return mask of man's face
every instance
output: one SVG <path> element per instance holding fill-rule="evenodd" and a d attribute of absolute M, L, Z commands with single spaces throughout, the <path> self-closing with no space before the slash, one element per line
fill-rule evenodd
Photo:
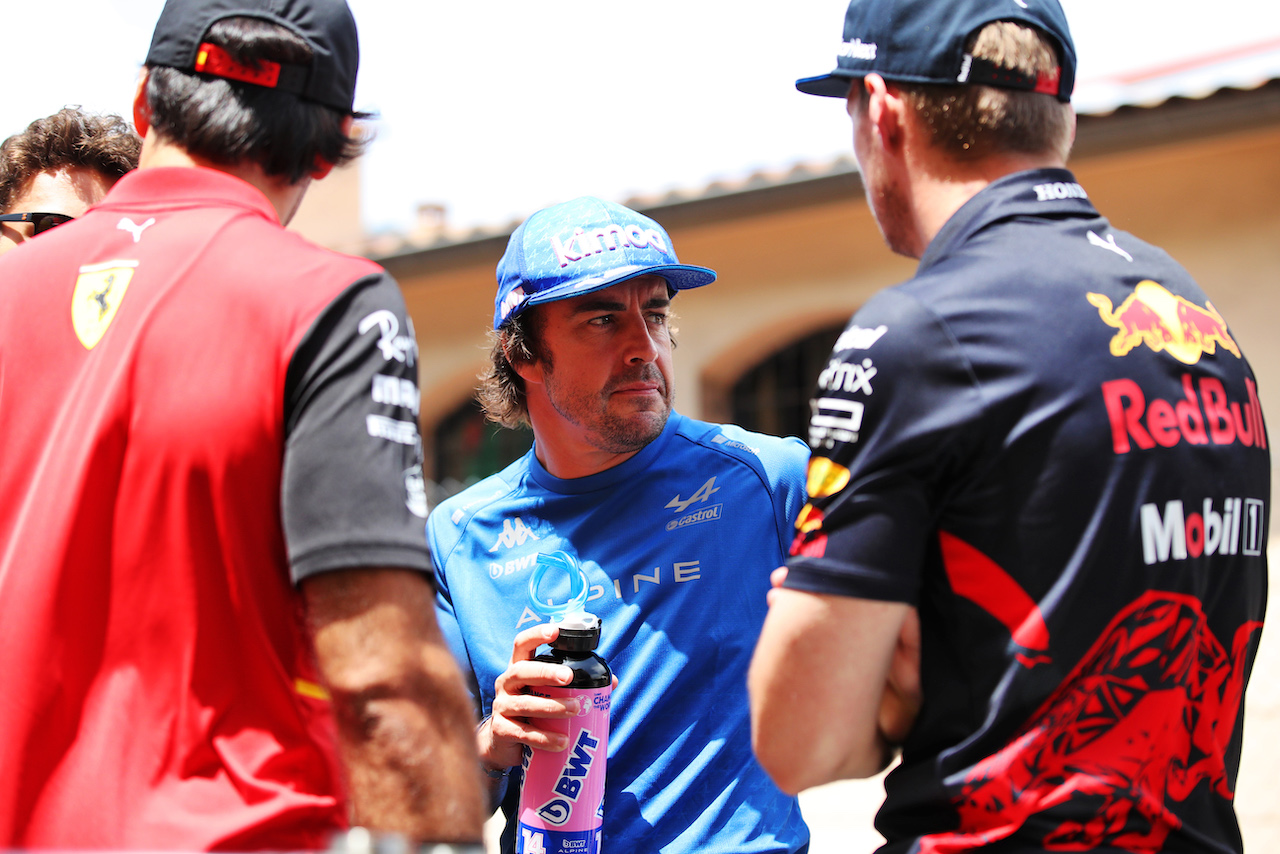
<path fill-rule="evenodd" d="M 52 172 L 39 172 L 17 193 L 8 209 L 3 213 L 21 213 L 28 212 L 55 213 L 78 217 L 105 195 L 113 184 L 108 178 L 95 170 L 82 167 L 68 167 Z M 2 222 L 0 226 L 0 254 L 7 252 L 33 236 L 34 223 Z"/>
<path fill-rule="evenodd" d="M 600 450 L 617 454 L 636 452 L 660 435 L 672 408 L 672 344 L 668 323 L 670 299 L 664 278 L 647 274 L 600 291 L 537 306 L 540 356 L 531 366 L 555 415 L 554 424 L 534 426 L 565 433 Z"/>

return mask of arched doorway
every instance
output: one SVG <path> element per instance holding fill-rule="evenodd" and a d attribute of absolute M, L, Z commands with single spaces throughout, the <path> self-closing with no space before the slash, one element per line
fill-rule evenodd
<path fill-rule="evenodd" d="M 744 428 L 774 435 L 807 437 L 810 412 L 809 403 L 817 378 L 828 362 L 832 349 L 845 324 L 841 323 L 824 327 L 774 352 L 742 375 L 733 385 L 730 392 L 731 420 Z"/>

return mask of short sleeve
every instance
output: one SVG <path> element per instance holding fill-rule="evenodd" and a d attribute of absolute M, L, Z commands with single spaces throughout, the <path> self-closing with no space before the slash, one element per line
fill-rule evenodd
<path fill-rule="evenodd" d="M 438 625 L 455 659 L 461 663 L 466 681 L 481 716 L 487 715 L 492 701 L 484 695 L 477 684 L 475 672 L 456 612 L 446 571 L 447 558 L 456 544 L 459 536 L 457 527 L 439 514 L 450 513 L 452 509 L 444 504 L 433 509 L 426 526 L 426 536 L 432 557 L 434 582 L 436 590 L 435 611 Z"/>
<path fill-rule="evenodd" d="M 879 294 L 857 313 L 841 335 L 814 392 L 809 437 L 808 501 L 797 522 L 786 586 L 809 591 L 917 604 L 925 559 L 936 544 L 934 534 L 944 484 L 957 482 L 979 447 L 983 402 L 972 371 L 945 324 L 910 296 L 893 289 Z"/>
<path fill-rule="evenodd" d="M 287 374 L 285 394 L 286 440 L 281 512 L 295 581 L 320 571 L 365 566 L 388 566 L 429 571 L 430 562 L 422 526 L 427 513 L 418 422 L 417 343 L 397 284 L 385 273 L 362 278 L 336 298 L 321 314 L 295 349 Z"/>
<path fill-rule="evenodd" d="M 713 424 L 715 437 L 710 440 L 712 446 L 724 448 L 727 443 L 735 443 L 748 450 L 758 462 L 760 473 L 773 505 L 778 546 L 782 555 L 786 554 L 794 533 L 794 523 L 805 502 L 805 473 L 810 451 L 803 441 L 793 436 L 780 437 L 750 432 L 732 424 Z"/>

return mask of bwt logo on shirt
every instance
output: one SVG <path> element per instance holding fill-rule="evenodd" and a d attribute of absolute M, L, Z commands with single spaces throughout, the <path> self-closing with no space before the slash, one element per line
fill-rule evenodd
<path fill-rule="evenodd" d="M 1255 556 L 1261 554 L 1263 540 L 1265 505 L 1262 500 L 1236 498 L 1223 499 L 1221 513 L 1213 510 L 1213 499 L 1205 498 L 1199 512 L 1186 513 L 1182 500 L 1167 501 L 1162 514 L 1159 505 L 1152 503 L 1141 505 L 1140 514 L 1144 563 L 1148 565 L 1217 554 Z"/>
<path fill-rule="evenodd" d="M 655 229 L 643 229 L 635 223 L 625 226 L 610 224 L 589 232 L 578 226 L 568 240 L 562 243 L 558 236 L 552 236 L 550 242 L 561 268 L 589 256 L 600 254 L 606 250 L 613 251 L 625 245 L 639 249 L 652 248 L 667 256 L 671 253 L 661 234 Z"/>

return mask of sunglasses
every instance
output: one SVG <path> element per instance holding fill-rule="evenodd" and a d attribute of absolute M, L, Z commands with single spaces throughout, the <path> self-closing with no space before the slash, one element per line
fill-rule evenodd
<path fill-rule="evenodd" d="M 23 213 L 0 214 L 0 222 L 30 222 L 34 224 L 34 234 L 38 235 L 66 222 L 71 221 L 74 217 L 68 215 L 53 213 L 31 212 Z"/>

